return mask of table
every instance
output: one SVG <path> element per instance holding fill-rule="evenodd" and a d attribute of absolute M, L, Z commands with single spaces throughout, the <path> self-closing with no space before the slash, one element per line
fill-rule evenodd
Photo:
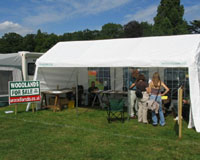
<path fill-rule="evenodd" d="M 71 93 L 74 91 L 71 89 L 65 89 L 61 90 L 52 90 L 42 91 L 41 93 L 42 97 L 41 104 L 41 108 L 49 108 L 53 109 L 53 112 L 56 112 L 56 110 L 61 110 L 62 108 L 60 104 L 60 95 L 62 94 Z M 46 95 L 49 95 L 47 94 L 51 95 L 55 95 L 55 98 L 54 105 L 47 105 L 47 100 Z M 43 99 L 45 102 L 45 106 L 43 106 Z"/>
<path fill-rule="evenodd" d="M 96 99 L 98 98 L 101 108 L 103 105 L 101 95 L 100 94 L 104 91 L 100 90 L 96 90 L 91 92 L 93 94 L 95 94 L 94 98 L 92 102 L 92 107 L 93 107 Z"/>
<path fill-rule="evenodd" d="M 100 103 L 100 107 L 103 109 L 105 105 L 104 106 L 103 99 L 104 95 L 106 95 L 107 100 L 107 104 L 109 100 L 108 97 L 108 95 L 112 95 L 110 94 L 117 95 L 115 94 L 122 95 L 128 95 L 128 92 L 126 91 L 110 90 L 105 90 L 107 91 L 99 90 L 97 91 L 96 91 L 91 92 L 95 94 L 95 96 L 92 103 L 92 107 L 93 107 L 96 99 L 97 97 Z"/>

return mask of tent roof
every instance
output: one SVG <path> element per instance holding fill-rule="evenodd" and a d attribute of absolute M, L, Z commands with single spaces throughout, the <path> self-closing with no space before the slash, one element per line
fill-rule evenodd
<path fill-rule="evenodd" d="M 21 67 L 21 60 L 22 62 L 21 57 L 19 53 L 11 53 L 9 54 L 0 54 L 0 66 L 4 66 L 8 67 L 6 66 L 13 67 Z"/>
<path fill-rule="evenodd" d="M 200 47 L 200 34 L 193 34 L 191 35 L 165 36 L 159 37 L 130 38 L 126 39 L 95 40 L 93 41 L 82 41 L 60 42 L 58 43 L 38 59 L 36 63 L 38 67 L 132 67 L 130 66 L 139 67 L 186 67 L 194 63 L 195 58 L 198 53 L 199 55 Z"/>

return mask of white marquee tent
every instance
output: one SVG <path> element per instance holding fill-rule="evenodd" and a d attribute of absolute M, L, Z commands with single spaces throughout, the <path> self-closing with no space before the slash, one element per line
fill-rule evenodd
<path fill-rule="evenodd" d="M 74 86 L 77 78 L 80 85 L 83 81 L 88 81 L 87 67 L 111 67 L 117 69 L 121 67 L 173 67 L 180 68 L 184 67 L 188 68 L 189 72 L 190 97 L 191 101 L 191 108 L 189 128 L 194 127 L 196 128 L 197 132 L 200 132 L 200 72 L 199 68 L 200 58 L 200 34 L 195 35 L 186 35 L 174 36 L 154 37 L 136 38 L 107 40 L 85 41 L 63 42 L 58 43 L 37 60 L 36 65 L 36 70 L 35 79 L 41 81 L 41 90 L 52 89 L 59 85 L 64 88 L 64 87 Z"/>

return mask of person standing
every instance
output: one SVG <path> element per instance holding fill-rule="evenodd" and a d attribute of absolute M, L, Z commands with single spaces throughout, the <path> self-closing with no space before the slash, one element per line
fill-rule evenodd
<path fill-rule="evenodd" d="M 147 118 L 147 111 L 148 109 L 146 103 L 149 98 L 149 94 L 147 93 L 148 89 L 148 85 L 146 81 L 145 82 L 145 78 L 144 75 L 140 74 L 137 79 L 136 82 L 136 89 L 142 92 L 142 98 L 138 98 L 138 122 L 144 123 L 146 124 L 148 123 Z"/>
<path fill-rule="evenodd" d="M 164 115 L 162 109 L 162 101 L 161 96 L 163 96 L 169 92 L 169 89 L 161 80 L 158 72 L 155 72 L 153 75 L 152 80 L 149 84 L 150 99 L 157 100 L 155 101 L 159 103 L 159 112 L 160 122 L 159 122 L 161 126 L 164 126 L 165 124 L 165 120 Z M 153 126 L 157 126 L 158 122 L 158 119 L 156 115 L 155 111 L 152 111 L 152 116 Z M 161 95 L 161 88 L 162 86 L 165 90 Z"/>
<path fill-rule="evenodd" d="M 136 118 L 136 113 L 138 109 L 137 102 L 136 98 L 137 98 L 135 94 L 136 90 L 136 88 L 135 83 L 139 73 L 137 69 L 134 69 L 132 72 L 129 82 L 128 88 L 129 86 L 128 101 L 129 103 L 128 110 L 130 118 Z"/>

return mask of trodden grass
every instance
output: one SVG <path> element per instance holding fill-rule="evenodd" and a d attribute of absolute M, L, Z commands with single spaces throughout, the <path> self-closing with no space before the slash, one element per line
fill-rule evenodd
<path fill-rule="evenodd" d="M 70 109 L 55 113 L 50 110 L 46 110 L 38 111 L 34 113 L 30 112 L 25 112 L 25 105 L 20 105 L 18 108 L 18 114 L 5 114 L 5 111 L 10 110 L 14 110 L 14 106 L 0 108 L 0 160 L 30 160 L 34 159 L 49 160 L 61 159 L 74 160 L 97 160 L 135 160 L 139 159 L 143 160 L 163 160 L 161 159 L 185 160 L 200 159 L 200 134 L 192 129 L 188 129 L 186 122 L 183 122 L 183 138 L 179 140 L 176 132 L 177 128 L 172 116 L 165 117 L 167 123 L 165 127 L 148 125 L 138 123 L 137 120 L 126 121 L 123 123 L 116 121 L 108 125 L 106 111 L 94 109 L 80 108 L 78 110 L 74 109 Z"/>

